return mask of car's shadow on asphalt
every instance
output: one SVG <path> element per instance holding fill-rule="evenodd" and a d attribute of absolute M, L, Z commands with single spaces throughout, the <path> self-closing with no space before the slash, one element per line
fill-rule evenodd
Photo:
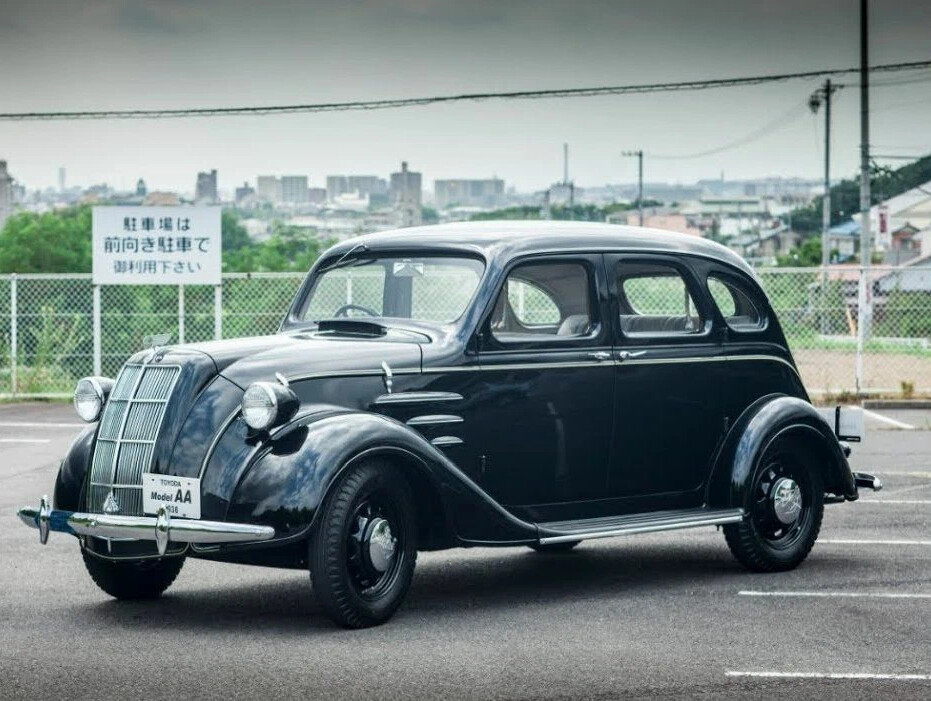
<path fill-rule="evenodd" d="M 806 579 L 837 568 L 854 569 L 864 564 L 853 558 L 811 558 L 795 573 L 752 575 L 735 562 L 725 547 L 710 543 L 669 544 L 642 546 L 581 546 L 571 553 L 541 554 L 522 549 L 488 549 L 470 552 L 461 558 L 421 556 L 410 592 L 391 626 L 417 625 L 432 617 L 442 616 L 447 626 L 452 618 L 506 610 L 512 613 L 526 607 L 546 608 L 589 599 L 615 597 L 620 601 L 637 597 L 691 595 L 726 586 L 728 593 L 801 576 Z M 144 602 L 119 602 L 111 600 L 70 608 L 70 613 L 93 627 L 108 624 L 151 630 L 152 626 L 188 631 L 272 632 L 290 634 L 326 633 L 338 630 L 315 603 L 308 577 L 269 569 L 265 580 L 230 584 L 199 580 L 197 590 L 186 587 L 168 591 L 160 600 Z"/>

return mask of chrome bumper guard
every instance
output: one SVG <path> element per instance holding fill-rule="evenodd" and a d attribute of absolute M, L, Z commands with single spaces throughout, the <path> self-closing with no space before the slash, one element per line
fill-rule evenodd
<path fill-rule="evenodd" d="M 871 489 L 874 491 L 880 491 L 882 488 L 882 483 L 879 477 L 865 472 L 853 472 L 855 483 L 858 488 L 866 488 Z"/>
<path fill-rule="evenodd" d="M 18 510 L 18 515 L 25 524 L 39 530 L 40 542 L 45 544 L 51 531 L 104 538 L 116 538 L 155 541 L 160 555 L 164 555 L 170 542 L 204 544 L 217 544 L 262 541 L 272 539 L 276 531 L 268 526 L 198 520 L 178 519 L 172 520 L 163 507 L 156 516 L 125 516 L 76 512 L 51 509 L 47 497 L 42 497 L 39 508 L 25 507 Z"/>

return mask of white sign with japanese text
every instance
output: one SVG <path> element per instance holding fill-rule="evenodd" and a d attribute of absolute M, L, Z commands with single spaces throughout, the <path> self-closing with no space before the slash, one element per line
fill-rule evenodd
<path fill-rule="evenodd" d="M 99 285 L 144 284 L 190 284 L 221 285 L 221 211 L 219 207 L 101 206 L 93 208 L 93 284 Z"/>

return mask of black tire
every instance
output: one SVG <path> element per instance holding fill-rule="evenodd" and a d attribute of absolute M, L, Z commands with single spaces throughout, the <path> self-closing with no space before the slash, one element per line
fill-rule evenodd
<path fill-rule="evenodd" d="M 112 597 L 121 600 L 155 599 L 161 595 L 173 582 L 181 570 L 184 563 L 184 557 L 129 561 L 112 561 L 101 558 L 82 550 L 82 554 L 86 569 L 97 586 Z"/>
<path fill-rule="evenodd" d="M 527 546 L 538 553 L 545 554 L 555 554 L 568 552 L 574 549 L 582 541 L 571 541 L 567 542 L 554 543 L 546 544 L 538 543 Z"/>
<path fill-rule="evenodd" d="M 372 459 L 350 468 L 342 475 L 325 500 L 309 545 L 309 566 L 314 593 L 325 613 L 337 624 L 350 628 L 362 628 L 381 624 L 392 616 L 404 600 L 411 583 L 417 557 L 415 509 L 413 493 L 404 475 L 388 460 Z M 381 572 L 374 566 L 368 537 L 381 521 L 388 522 L 388 537 L 395 540 L 393 552 Z"/>
<path fill-rule="evenodd" d="M 747 516 L 741 523 L 724 525 L 725 538 L 732 553 L 739 562 L 752 572 L 774 572 L 794 569 L 808 556 L 819 534 L 824 510 L 824 482 L 818 463 L 803 445 L 787 439 L 777 439 L 764 453 L 754 473 L 744 506 Z M 782 523 L 776 515 L 772 497 L 773 491 L 783 477 L 791 479 L 798 485 L 801 497 L 801 508 L 795 521 L 789 524 Z"/>

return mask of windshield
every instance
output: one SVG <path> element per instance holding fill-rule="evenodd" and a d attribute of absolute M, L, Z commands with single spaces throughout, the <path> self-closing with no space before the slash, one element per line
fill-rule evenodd
<path fill-rule="evenodd" d="M 355 259 L 348 258 L 337 265 L 316 275 L 311 292 L 301 315 L 303 321 L 319 321 L 325 319 L 387 317 L 441 323 L 452 323 L 462 315 L 475 292 L 484 270 L 484 264 L 477 259 L 451 256 L 441 257 L 367 256 Z"/>

